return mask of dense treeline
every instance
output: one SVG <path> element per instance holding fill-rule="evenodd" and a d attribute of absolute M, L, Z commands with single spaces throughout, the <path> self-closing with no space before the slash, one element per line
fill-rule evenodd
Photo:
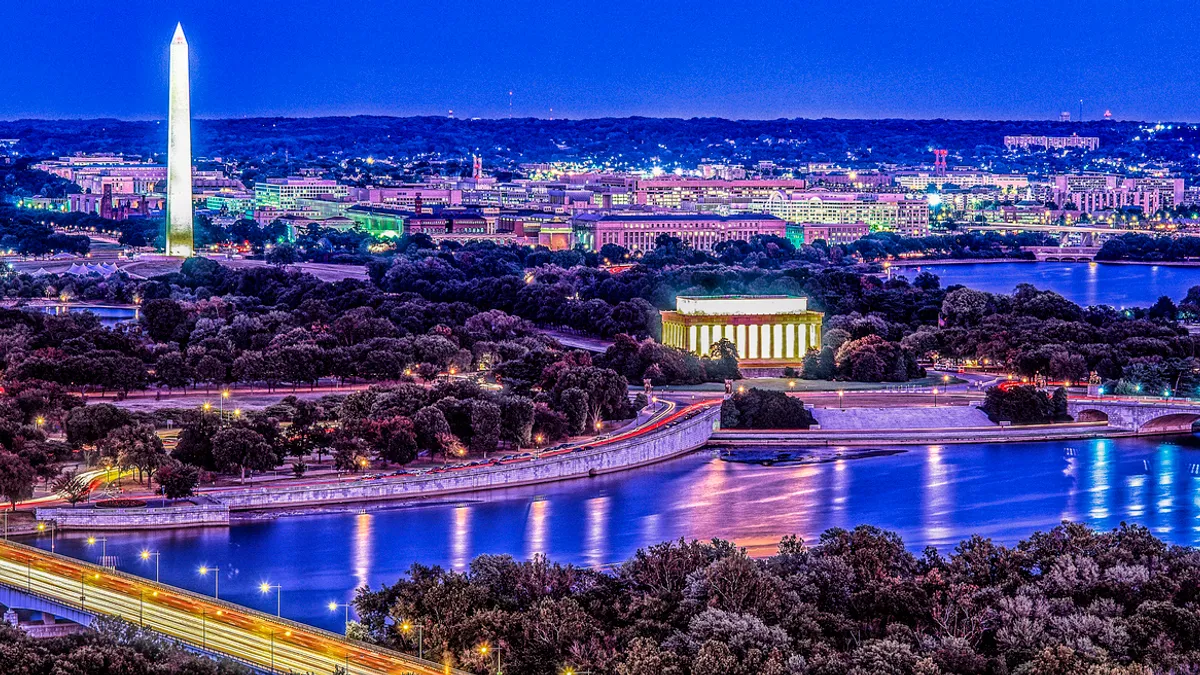
<path fill-rule="evenodd" d="M 476 647 L 483 642 L 501 650 L 506 672 L 547 675 L 570 669 L 615 675 L 858 675 L 893 674 L 1148 675 L 1153 672 L 1191 672 L 1200 660 L 1200 555 L 1190 548 L 1167 545 L 1139 525 L 1100 533 L 1078 524 L 1066 524 L 1006 548 L 980 536 L 963 541 L 947 556 L 931 548 L 917 556 L 907 551 L 897 535 L 868 526 L 828 530 L 813 544 L 786 537 L 775 556 L 757 561 L 728 542 L 671 542 L 649 547 L 610 571 L 557 565 L 540 556 L 523 563 L 506 556 L 479 556 L 465 573 L 417 564 L 396 584 L 359 592 L 355 605 L 370 640 L 413 652 L 415 631 L 400 632 L 401 621 L 423 627 L 424 651 L 481 673 L 494 665 Z"/>
<path fill-rule="evenodd" d="M 737 429 L 806 429 L 816 423 L 816 419 L 800 399 L 792 397 L 781 391 L 769 391 L 756 388 L 752 388 L 746 391 L 736 393 L 724 400 L 721 407 L 720 422 L 722 428 Z"/>
<path fill-rule="evenodd" d="M 1168 262 L 1200 258 L 1200 237 L 1190 236 L 1180 236 L 1174 237 L 1162 236 L 1152 237 L 1148 235 L 1131 233 L 1112 238 L 1104 243 L 1096 255 L 1097 260 L 1113 261 L 1124 260 L 1147 262 Z"/>
<path fill-rule="evenodd" d="M 28 498 L 38 477 L 49 480 L 73 450 L 137 472 L 139 481 L 157 480 L 171 496 L 186 496 L 208 470 L 240 475 L 271 470 L 293 456 L 293 471 L 303 474 L 308 456 L 332 454 L 337 468 L 356 472 L 373 463 L 409 463 L 421 454 L 451 458 L 550 444 L 610 421 L 631 418 L 645 399 L 630 400 L 626 377 L 583 353 L 566 350 L 521 318 L 461 302 L 433 302 L 411 293 L 388 293 L 365 281 L 323 282 L 313 277 L 273 266 L 233 271 L 207 259 L 192 258 L 176 273 L 138 283 L 120 275 L 74 279 L 6 274 L 2 291 L 17 298 L 55 295 L 140 303 L 140 322 L 108 328 L 90 313 L 57 316 L 18 309 L 0 309 L 0 366 L 7 395 L 0 403 L 0 492 L 9 502 Z M 199 387 L 214 390 L 233 384 L 297 388 L 335 380 L 380 383 L 343 399 L 314 402 L 291 397 L 261 413 L 226 410 L 162 410 L 153 415 L 133 414 L 108 404 L 82 406 L 74 392 Z M 179 443 L 169 456 L 153 429 L 169 419 L 182 428 Z M 47 444 L 44 431 L 55 427 L 65 431 L 67 444 Z M 62 476 L 54 490 L 64 495 L 78 492 L 71 476 Z"/>
<path fill-rule="evenodd" d="M 197 155 L 248 160 L 256 175 L 282 175 L 302 165 L 338 170 L 341 159 L 375 157 L 374 165 L 356 161 L 353 171 L 393 172 L 398 178 L 420 173 L 428 161 L 454 160 L 453 171 L 470 170 L 464 159 L 481 152 L 486 165 L 513 168 L 519 163 L 573 161 L 619 166 L 691 166 L 708 161 L 750 164 L 767 159 L 788 166 L 808 162 L 830 162 L 869 167 L 881 164 L 911 165 L 930 162 L 929 147 L 949 148 L 953 164 L 986 162 L 998 171 L 1053 171 L 1112 168 L 1111 158 L 1169 162 L 1188 173 L 1194 168 L 1200 137 L 1195 129 L 1181 125 L 1161 140 L 1137 122 L 1093 121 L 1079 124 L 1047 121 L 778 119 L 760 120 L 625 118 L 571 119 L 450 119 L 443 117 L 359 117 L 195 120 L 194 145 Z M 125 152 L 154 157 L 166 148 L 165 127 L 152 121 L 104 120 L 0 121 L 0 137 L 21 139 L 17 149 L 26 155 L 53 156 L 82 152 Z M 1100 136 L 1100 149 L 1092 153 L 1007 153 L 1002 138 L 1014 134 Z M 390 167 L 379 158 L 393 158 L 404 167 Z"/>

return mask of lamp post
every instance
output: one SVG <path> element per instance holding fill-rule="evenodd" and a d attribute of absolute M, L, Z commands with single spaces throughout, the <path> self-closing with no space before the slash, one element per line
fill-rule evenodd
<path fill-rule="evenodd" d="M 161 553 L 158 551 L 151 551 L 147 549 L 143 549 L 140 553 L 140 556 L 143 561 L 147 561 L 153 558 L 155 562 L 155 580 L 157 584 L 160 580 L 159 572 L 160 570 L 160 563 Z"/>
<path fill-rule="evenodd" d="M 106 549 L 107 539 L 104 537 L 97 538 L 93 536 L 89 536 L 86 541 L 89 546 L 94 546 L 97 542 L 101 543 L 102 548 L 101 563 L 107 558 Z"/>
<path fill-rule="evenodd" d="M 844 405 L 843 403 L 845 392 L 844 390 L 838 390 L 837 394 L 839 402 L 839 409 L 844 409 Z"/>
<path fill-rule="evenodd" d="M 934 386 L 936 387 L 932 387 L 933 402 L 933 406 L 936 407 L 937 403 L 937 401 L 938 387 Z"/>
<path fill-rule="evenodd" d="M 350 603 L 338 603 L 335 601 L 330 601 L 328 604 L 329 611 L 333 612 L 340 608 L 344 608 L 344 633 L 348 636 L 349 628 L 349 613 Z"/>
<path fill-rule="evenodd" d="M 486 643 L 480 645 L 479 650 L 480 654 L 486 657 L 489 653 L 493 653 L 495 657 L 495 675 L 502 675 L 500 656 L 500 648 L 498 645 L 493 647 Z"/>
<path fill-rule="evenodd" d="M 222 421 L 224 421 L 223 411 L 224 405 L 225 400 L 229 399 L 231 395 L 231 391 L 227 388 L 223 388 L 220 393 L 220 413 Z"/>
<path fill-rule="evenodd" d="M 407 635 L 409 633 L 415 628 L 418 638 L 418 657 L 423 659 L 423 626 L 418 625 L 414 626 L 410 621 L 404 621 L 401 625 L 401 631 Z"/>
<path fill-rule="evenodd" d="M 260 593 L 265 594 L 263 595 L 269 594 L 273 588 L 277 594 L 277 617 L 281 617 L 281 594 L 282 590 L 280 585 L 273 585 L 268 582 L 262 582 L 259 587 Z"/>
<path fill-rule="evenodd" d="M 219 599 L 219 576 L 220 568 L 218 567 L 201 566 L 199 569 L 199 574 L 204 577 L 210 571 L 214 573 L 215 585 L 214 594 L 214 598 Z"/>
<path fill-rule="evenodd" d="M 55 552 L 56 526 L 52 521 L 49 525 L 44 521 L 38 523 L 36 528 L 39 534 L 44 533 L 48 526 L 51 533 L 52 543 L 51 551 Z"/>

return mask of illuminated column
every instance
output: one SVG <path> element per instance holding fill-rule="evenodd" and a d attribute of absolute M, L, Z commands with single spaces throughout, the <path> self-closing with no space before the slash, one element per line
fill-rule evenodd
<path fill-rule="evenodd" d="M 798 347 L 798 357 L 802 358 L 806 355 L 808 347 L 808 327 L 804 323 L 797 326 L 799 342 Z"/>
<path fill-rule="evenodd" d="M 760 331 L 758 325 L 752 324 L 747 327 L 748 336 L 747 343 L 747 353 L 746 358 L 754 359 L 758 358 L 759 338 Z"/>
<path fill-rule="evenodd" d="M 181 25 L 177 25 L 170 47 L 166 216 L 166 255 L 176 257 L 190 257 L 193 253 L 193 217 L 190 122 L 190 91 L 188 65 L 189 50 Z"/>
<path fill-rule="evenodd" d="M 748 358 L 748 333 L 747 326 L 743 324 L 736 326 L 736 336 L 735 343 L 738 349 L 739 358 Z"/>
<path fill-rule="evenodd" d="M 695 324 L 688 326 L 688 335 L 687 350 L 691 353 L 697 353 L 698 349 L 699 336 L 698 335 L 698 328 Z"/>
<path fill-rule="evenodd" d="M 783 338 L 783 326 L 780 324 L 774 324 L 772 327 L 773 331 L 772 338 L 772 349 L 774 358 L 778 359 L 783 358 L 784 343 Z"/>
<path fill-rule="evenodd" d="M 784 324 L 785 338 L 785 357 L 790 359 L 795 357 L 795 352 L 797 343 L 796 328 L 795 324 Z"/>

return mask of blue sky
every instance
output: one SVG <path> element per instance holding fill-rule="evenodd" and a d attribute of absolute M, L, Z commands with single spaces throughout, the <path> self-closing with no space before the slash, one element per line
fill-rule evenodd
<path fill-rule="evenodd" d="M 165 115 L 167 46 L 176 21 L 182 21 L 192 48 L 193 112 L 200 117 L 307 116 L 331 114 L 427 114 L 490 117 L 508 116 L 508 92 L 512 89 L 514 116 L 594 117 L 599 116 L 843 117 L 1052 118 L 1065 109 L 1077 116 L 1080 97 L 1088 119 L 1110 108 L 1118 119 L 1200 120 L 1200 45 L 1192 28 L 1200 21 L 1200 4 L 1188 1 L 934 0 L 793 0 L 543 2 L 527 0 L 203 0 L 3 0 L 0 4 L 0 119 L 80 117 L 161 118 Z"/>

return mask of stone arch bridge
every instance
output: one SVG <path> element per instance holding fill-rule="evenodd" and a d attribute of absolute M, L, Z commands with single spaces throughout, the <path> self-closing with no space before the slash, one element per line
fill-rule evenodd
<path fill-rule="evenodd" d="M 1142 434 L 1166 434 L 1191 432 L 1194 423 L 1200 420 L 1200 403 L 1177 400 L 1162 399 L 1154 400 L 1112 397 L 1114 398 L 1072 398 L 1068 400 L 1068 412 L 1077 422 L 1107 422 L 1110 426 Z"/>

